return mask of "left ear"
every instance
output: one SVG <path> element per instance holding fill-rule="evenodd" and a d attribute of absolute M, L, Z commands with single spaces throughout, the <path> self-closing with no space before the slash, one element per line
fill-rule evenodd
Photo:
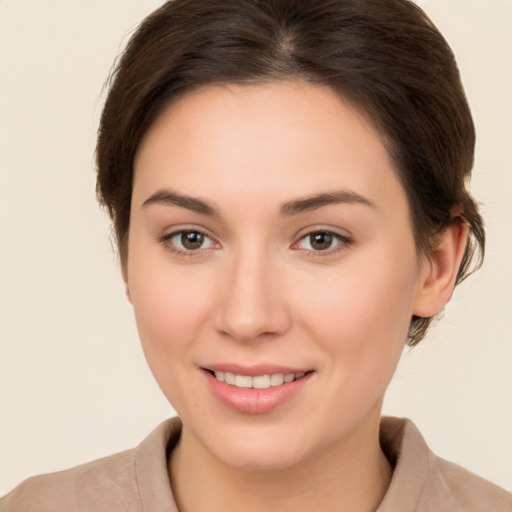
<path fill-rule="evenodd" d="M 435 249 L 432 254 L 424 257 L 421 270 L 420 286 L 414 304 L 413 314 L 419 317 L 427 318 L 433 316 L 441 311 L 452 295 L 458 271 L 466 248 L 468 232 L 468 224 L 460 218 L 456 218 L 444 230 L 439 236 Z"/>

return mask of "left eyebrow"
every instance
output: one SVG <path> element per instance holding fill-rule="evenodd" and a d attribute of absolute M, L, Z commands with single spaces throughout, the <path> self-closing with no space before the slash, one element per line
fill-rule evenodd
<path fill-rule="evenodd" d="M 340 191 L 322 193 L 309 197 L 301 198 L 284 203 L 280 209 L 281 215 L 288 216 L 319 209 L 325 206 L 336 204 L 359 204 L 367 206 L 371 208 L 375 208 L 375 203 L 355 192 L 346 190 L 342 190 Z"/>

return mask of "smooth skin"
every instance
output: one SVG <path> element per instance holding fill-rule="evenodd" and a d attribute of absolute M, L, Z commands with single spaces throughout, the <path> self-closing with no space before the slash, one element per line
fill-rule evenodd
<path fill-rule="evenodd" d="M 384 394 L 400 358 L 413 314 L 430 317 L 441 310 L 450 297 L 467 238 L 466 226 L 457 223 L 445 230 L 436 253 L 427 257 L 416 251 L 407 198 L 381 139 L 368 120 L 327 87 L 290 81 L 248 86 L 213 86 L 190 93 L 166 109 L 149 131 L 136 154 L 127 265 L 124 269 L 128 296 L 133 305 L 145 355 L 158 384 L 183 421 L 183 435 L 170 460 L 171 483 L 180 511 L 371 511 L 377 508 L 390 482 L 392 470 L 378 443 L 379 421 Z M 212 395 L 202 368 L 227 363 L 245 366 L 269 364 L 308 369 L 313 374 L 297 395 L 266 414 L 247 414 L 231 409 Z"/>

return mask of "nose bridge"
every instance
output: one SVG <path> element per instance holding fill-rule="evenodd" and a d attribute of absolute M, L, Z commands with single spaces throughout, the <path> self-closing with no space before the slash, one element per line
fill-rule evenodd
<path fill-rule="evenodd" d="M 221 299 L 218 304 L 217 321 L 217 328 L 221 331 L 240 341 L 249 341 L 255 339 L 264 334 L 277 334 L 284 331 L 288 323 L 284 298 L 280 292 L 276 262 L 270 253 L 264 247 L 252 244 L 240 248 L 232 254 L 222 276 L 221 283 Z"/>

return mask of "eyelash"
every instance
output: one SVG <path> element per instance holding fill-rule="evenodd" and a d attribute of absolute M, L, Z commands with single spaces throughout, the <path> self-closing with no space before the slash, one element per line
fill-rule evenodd
<path fill-rule="evenodd" d="M 307 252 L 309 257 L 326 257 L 331 256 L 348 247 L 353 244 L 353 240 L 349 237 L 329 230 L 320 229 L 318 230 L 311 231 L 300 237 L 300 239 L 292 245 L 293 249 Z M 335 240 L 336 245 L 323 250 L 304 249 L 297 246 L 303 241 L 304 241 L 316 235 L 325 235 L 332 237 L 333 243 Z M 311 243 L 309 243 L 310 247 Z"/>
<path fill-rule="evenodd" d="M 184 248 L 182 249 L 176 247 L 175 243 L 172 243 L 173 238 L 182 237 L 186 234 L 195 234 L 204 237 L 205 240 L 209 240 L 214 245 L 217 243 L 203 231 L 192 229 L 182 229 L 162 236 L 159 240 L 169 252 L 181 257 L 196 257 L 200 256 L 211 247 L 201 248 L 194 250 Z"/>
<path fill-rule="evenodd" d="M 291 249 L 307 252 L 310 257 L 323 257 L 330 256 L 344 249 L 353 244 L 353 240 L 349 237 L 332 231 L 319 229 L 311 231 L 300 237 L 298 241 L 293 243 Z M 191 249 L 181 249 L 176 247 L 175 243 L 172 243 L 172 238 L 181 237 L 186 234 L 195 234 L 205 238 L 203 240 L 210 240 L 212 246 L 219 245 L 203 231 L 191 229 L 182 229 L 162 236 L 159 240 L 169 252 L 181 257 L 197 257 L 203 255 L 205 251 L 213 247 L 199 248 L 195 250 Z M 333 238 L 332 240 L 338 242 L 334 248 L 330 247 L 324 250 L 305 249 L 297 246 L 302 242 L 315 235 L 326 235 Z"/>

